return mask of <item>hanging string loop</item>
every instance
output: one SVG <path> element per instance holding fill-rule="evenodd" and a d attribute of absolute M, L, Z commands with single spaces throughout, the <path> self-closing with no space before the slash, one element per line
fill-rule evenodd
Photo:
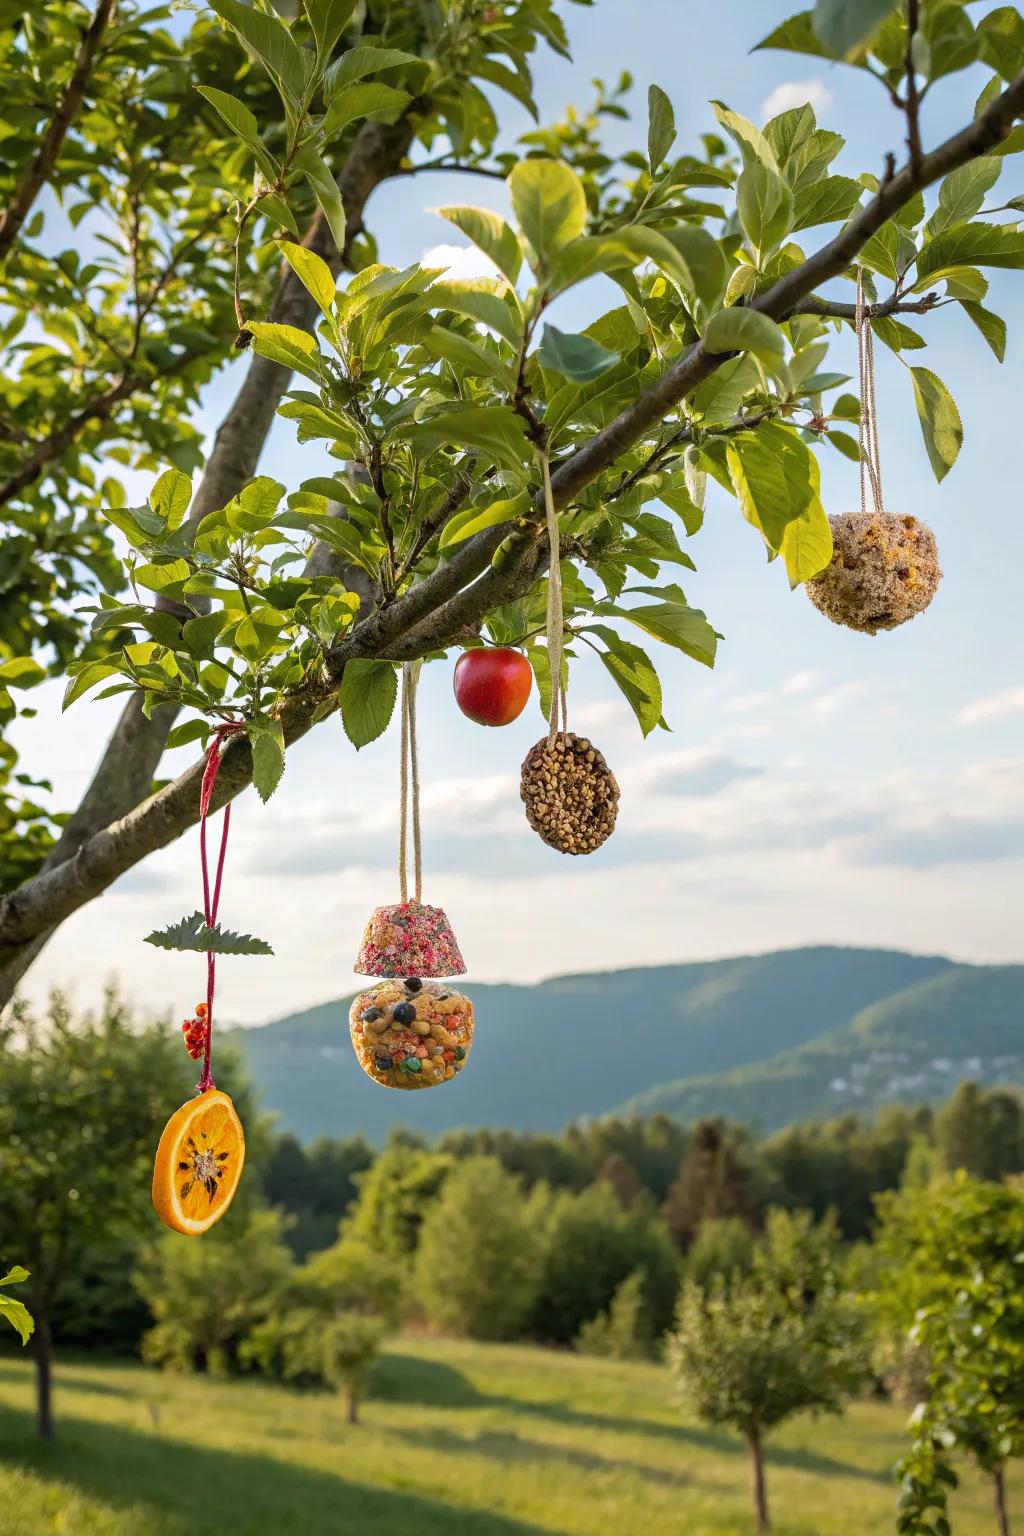
<path fill-rule="evenodd" d="M 423 660 L 403 663 L 401 678 L 401 777 L 400 800 L 399 867 L 400 898 L 403 905 L 409 901 L 408 864 L 408 843 L 410 822 L 413 848 L 414 901 L 419 904 L 422 899 L 422 847 L 420 813 L 420 785 L 416 723 L 416 694 Z"/>
<path fill-rule="evenodd" d="M 871 509 L 878 513 L 884 512 L 878 431 L 872 320 L 864 295 L 863 267 L 858 266 L 855 323 L 857 337 L 860 404 L 860 457 L 861 511 L 867 513 L 870 490 Z"/>
<path fill-rule="evenodd" d="M 224 807 L 221 839 L 213 885 L 211 892 L 207 846 L 207 824 L 209 808 L 221 763 L 223 743 L 227 739 L 244 731 L 245 727 L 236 721 L 216 726 L 209 747 L 200 790 L 200 855 L 203 887 L 204 921 L 210 929 L 216 924 L 220 898 L 230 822 L 231 802 L 227 802 Z M 196 1092 L 202 1094 L 215 1086 L 211 1072 L 211 1065 L 216 969 L 216 956 L 212 950 L 207 952 L 206 1035 L 202 1070 Z"/>
<path fill-rule="evenodd" d="M 568 729 L 566 689 L 563 674 L 564 634 L 564 610 L 560 563 L 560 535 L 550 476 L 550 464 L 546 448 L 538 446 L 538 457 L 541 468 L 550 556 L 547 595 L 546 632 L 551 694 L 548 745 L 552 744 L 557 733 Z"/>

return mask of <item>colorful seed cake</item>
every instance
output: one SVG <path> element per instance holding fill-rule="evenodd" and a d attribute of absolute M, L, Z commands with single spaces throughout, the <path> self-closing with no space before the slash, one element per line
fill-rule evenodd
<path fill-rule="evenodd" d="M 368 922 L 354 969 L 358 974 L 400 978 L 410 977 L 444 977 L 465 974 L 465 964 L 449 920 L 442 909 L 412 901 L 375 908 Z"/>
<path fill-rule="evenodd" d="M 379 1084 L 400 1089 L 427 1088 L 453 1079 L 465 1066 L 474 1036 L 474 1011 L 469 999 L 445 983 L 412 978 L 388 980 L 354 997 L 350 1012 L 351 1039 L 358 1059 L 365 1072 Z"/>

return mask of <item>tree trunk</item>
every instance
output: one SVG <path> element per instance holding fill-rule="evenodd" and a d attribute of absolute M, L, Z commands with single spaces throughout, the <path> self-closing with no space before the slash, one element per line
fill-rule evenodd
<path fill-rule="evenodd" d="M 44 1305 L 34 1300 L 33 1305 L 35 1325 L 33 1340 L 35 1363 L 37 1410 L 36 1415 L 37 1435 L 48 1442 L 54 1438 L 54 1425 L 52 1405 L 52 1344 L 49 1317 Z"/>
<path fill-rule="evenodd" d="M 760 1430 L 755 1428 L 746 1433 L 751 1459 L 751 1483 L 756 1515 L 756 1529 L 759 1534 L 769 1532 L 771 1528 L 768 1510 L 764 1463 L 764 1453 Z"/>
<path fill-rule="evenodd" d="M 354 1425 L 359 1423 L 359 1414 L 358 1410 L 359 1406 L 358 1397 L 355 1392 L 350 1391 L 345 1394 L 346 1406 L 346 1419 L 349 1424 Z"/>
<path fill-rule="evenodd" d="M 999 1536 L 1010 1536 L 1010 1526 L 1006 1500 L 1005 1465 L 1001 1464 L 993 1471 L 994 1498 Z"/>

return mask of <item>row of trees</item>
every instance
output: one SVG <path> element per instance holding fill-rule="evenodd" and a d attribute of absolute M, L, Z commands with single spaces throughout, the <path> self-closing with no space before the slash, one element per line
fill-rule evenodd
<path fill-rule="evenodd" d="M 889 1110 L 870 1123 L 854 1119 L 794 1127 L 762 1142 L 736 1127 L 704 1121 L 690 1130 L 663 1119 L 572 1126 L 560 1137 L 488 1132 L 450 1134 L 433 1145 L 399 1134 L 377 1155 L 361 1141 L 303 1146 L 273 1133 L 249 1103 L 251 1170 L 230 1218 L 198 1244 L 156 1232 L 147 1200 L 149 1160 L 170 1096 L 188 1094 L 188 1065 L 167 1029 L 137 1026 L 112 994 L 99 1017 L 75 1021 L 57 996 L 44 1020 L 19 1007 L 0 1033 L 0 1270 L 23 1261 L 29 1269 L 42 1434 L 51 1434 L 50 1365 L 53 1335 L 80 1344 L 138 1347 L 151 1364 L 216 1372 L 259 1372 L 286 1382 L 342 1389 L 354 1418 L 382 1343 L 405 1325 L 484 1339 L 528 1339 L 620 1358 L 668 1358 L 690 1410 L 742 1433 L 751 1451 L 758 1518 L 768 1522 L 763 1442 L 777 1424 L 796 1411 L 834 1409 L 865 1384 L 922 1404 L 905 1468 L 903 1531 L 943 1536 L 954 1452 L 967 1452 L 989 1473 L 1005 1531 L 1005 1466 L 1022 1448 L 1024 1205 L 1014 1177 L 1023 1170 L 1020 1096 L 965 1084 L 942 1109 Z M 227 1052 L 221 1070 L 238 1102 L 248 1097 Z M 820 1209 L 830 1182 L 837 1209 Z"/>

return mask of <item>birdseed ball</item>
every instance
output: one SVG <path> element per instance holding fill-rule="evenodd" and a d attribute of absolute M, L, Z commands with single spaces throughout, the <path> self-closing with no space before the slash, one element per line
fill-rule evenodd
<path fill-rule="evenodd" d="M 421 1089 L 452 1080 L 466 1065 L 474 1034 L 474 1012 L 471 1000 L 444 982 L 424 980 L 411 999 L 405 978 L 385 981 L 354 997 L 350 1011 L 350 1032 L 355 1053 L 364 1071 L 377 1083 L 396 1089 Z"/>
<path fill-rule="evenodd" d="M 936 541 L 931 529 L 915 518 L 887 513 L 845 513 L 830 519 L 835 553 L 827 569 L 806 583 L 807 594 L 816 607 L 833 622 L 869 634 L 892 629 L 917 616 L 930 604 L 941 578 Z"/>
<path fill-rule="evenodd" d="M 549 746 L 546 736 L 529 751 L 521 769 L 521 794 L 529 823 L 546 844 L 563 853 L 575 855 L 589 854 L 601 846 L 615 829 L 620 789 L 601 752 L 588 740 L 569 732 L 558 732 Z"/>

